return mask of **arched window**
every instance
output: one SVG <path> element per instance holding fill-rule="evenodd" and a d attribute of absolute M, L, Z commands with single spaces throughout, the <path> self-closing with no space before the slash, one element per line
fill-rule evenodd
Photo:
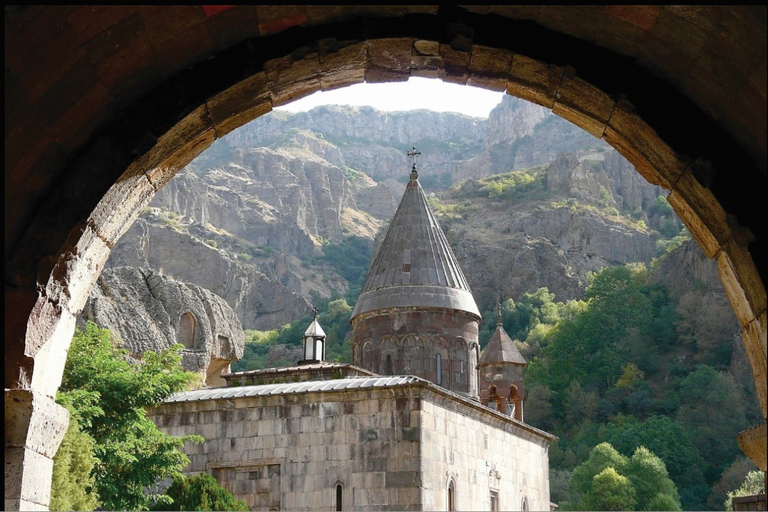
<path fill-rule="evenodd" d="M 195 327 L 195 320 L 191 313 L 187 312 L 182 315 L 179 323 L 178 340 L 186 349 L 193 349 L 195 345 L 194 341 Z"/>
<path fill-rule="evenodd" d="M 393 375 L 392 357 L 388 354 L 386 357 L 386 375 Z"/>
<path fill-rule="evenodd" d="M 456 511 L 456 494 L 455 483 L 453 479 L 451 479 L 448 486 L 448 494 L 447 498 L 448 504 L 447 511 Z"/>
<path fill-rule="evenodd" d="M 436 384 L 438 385 L 442 385 L 442 358 L 441 354 L 438 353 L 436 356 Z"/>
<path fill-rule="evenodd" d="M 497 491 L 490 491 L 490 509 L 492 512 L 500 510 L 499 505 L 499 496 Z"/>
<path fill-rule="evenodd" d="M 528 512 L 529 508 L 527 497 L 528 496 L 524 496 L 522 500 L 521 509 L 524 512 Z"/>
<path fill-rule="evenodd" d="M 342 511 L 343 509 L 343 488 L 342 484 L 337 484 L 336 487 L 336 506 L 335 510 L 338 511 Z"/>

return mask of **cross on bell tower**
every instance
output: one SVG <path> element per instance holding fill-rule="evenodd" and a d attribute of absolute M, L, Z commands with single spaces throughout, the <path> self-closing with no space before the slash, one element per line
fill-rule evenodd
<path fill-rule="evenodd" d="M 418 175 L 416 163 L 416 159 L 418 155 L 421 155 L 421 152 L 417 151 L 414 145 L 411 151 L 407 151 L 407 156 L 412 157 L 412 168 L 410 178 L 412 180 L 418 179 Z"/>

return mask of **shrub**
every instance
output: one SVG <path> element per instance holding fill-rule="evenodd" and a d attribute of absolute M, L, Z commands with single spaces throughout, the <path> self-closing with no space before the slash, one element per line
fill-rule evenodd
<path fill-rule="evenodd" d="M 173 499 L 173 504 L 159 504 L 152 510 L 170 510 L 174 511 L 191 510 L 222 511 L 249 511 L 248 505 L 241 500 L 236 499 L 232 493 L 219 485 L 215 478 L 205 472 L 192 477 L 175 477 L 171 486 L 165 493 Z"/>

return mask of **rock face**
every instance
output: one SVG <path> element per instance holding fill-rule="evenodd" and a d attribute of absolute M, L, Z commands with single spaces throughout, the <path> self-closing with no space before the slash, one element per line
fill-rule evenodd
<path fill-rule="evenodd" d="M 287 257 L 284 253 L 264 251 L 254 246 L 242 246 L 231 242 L 231 238 L 206 229 L 198 224 L 187 225 L 185 230 L 176 229 L 165 221 L 151 218 L 160 216 L 150 211 L 147 217 L 138 219 L 114 249 L 107 263 L 107 269 L 126 266 L 150 268 L 184 282 L 192 282 L 225 299 L 245 327 L 253 329 L 267 329 L 282 325 L 307 314 L 311 309 L 307 300 L 295 291 L 300 285 L 286 277 Z"/>
<path fill-rule="evenodd" d="M 710 294 L 718 295 L 727 300 L 726 294 L 718 274 L 715 260 L 708 259 L 696 242 L 692 240 L 688 240 L 666 256 L 661 265 L 651 274 L 651 283 L 656 284 L 663 284 L 671 291 L 673 299 L 680 300 L 680 294 L 698 288 Z"/>
<path fill-rule="evenodd" d="M 242 357 L 244 348 L 244 333 L 236 314 L 222 298 L 199 286 L 174 280 L 150 270 L 131 267 L 122 267 L 102 272 L 79 319 L 80 323 L 89 320 L 104 328 L 109 328 L 131 354 L 139 358 L 147 351 L 159 351 L 178 343 L 184 345 L 182 365 L 184 369 L 202 374 L 208 386 L 217 386 L 226 384 L 219 376 L 228 371 L 231 362 Z"/>
<path fill-rule="evenodd" d="M 157 194 L 149 207 L 113 250 L 106 267 L 133 266 L 151 268 L 185 282 L 194 282 L 227 300 L 245 329 L 274 329 L 309 313 L 312 292 L 322 297 L 345 294 L 350 287 L 339 271 L 322 259 L 325 245 L 342 243 L 347 236 L 360 236 L 372 241 L 380 227 L 390 219 L 405 188 L 411 164 L 405 152 L 415 145 L 419 151 L 419 181 L 426 192 L 443 197 L 449 187 L 535 166 L 547 166 L 546 191 L 560 206 L 505 205 L 503 214 L 478 211 L 445 230 L 475 292 L 491 296 L 502 291 L 512 297 L 545 285 L 561 300 L 579 297 L 586 272 L 632 261 L 650 262 L 658 232 L 621 220 L 629 214 L 656 230 L 653 204 L 663 191 L 650 185 L 613 149 L 546 109 L 506 95 L 487 120 L 456 114 L 421 111 L 388 113 L 365 107 L 328 106 L 297 114 L 276 111 L 230 133 L 183 170 Z"/>
<path fill-rule="evenodd" d="M 579 156 L 573 153 L 561 154 L 541 170 L 544 200 L 477 199 L 484 182 L 467 182 L 462 188 L 440 195 L 440 200 L 447 205 L 470 205 L 461 217 L 446 215 L 441 216 L 441 222 L 479 303 L 486 307 L 495 303 L 499 296 L 517 298 L 522 294 L 546 286 L 559 302 L 581 297 L 588 272 L 595 272 L 605 267 L 634 262 L 650 264 L 656 253 L 656 242 L 661 236 L 640 223 L 619 214 L 619 208 L 626 209 L 632 204 L 641 209 L 653 203 L 663 190 L 644 182 L 631 167 L 624 166 L 625 160 L 614 158 L 615 150 L 585 152 Z"/>

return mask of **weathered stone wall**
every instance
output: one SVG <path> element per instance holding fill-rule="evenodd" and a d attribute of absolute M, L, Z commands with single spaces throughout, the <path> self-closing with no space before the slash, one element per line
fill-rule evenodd
<path fill-rule="evenodd" d="M 475 317 L 467 313 L 453 310 L 422 309 L 418 310 L 380 311 L 355 317 L 353 324 L 353 364 L 379 374 L 402 375 L 415 375 L 462 394 L 477 395 L 477 354 L 474 347 L 478 342 L 478 323 Z M 437 363 L 437 354 L 441 356 L 441 374 L 438 380 Z"/>
<path fill-rule="evenodd" d="M 548 449 L 549 436 L 421 381 L 405 385 L 362 389 L 212 399 L 164 404 L 149 414 L 164 431 L 173 435 L 199 434 L 207 438 L 203 444 L 184 446 L 192 462 L 185 470 L 189 475 L 208 471 L 253 509 L 334 510 L 337 484 L 342 484 L 344 510 L 433 510 L 445 507 L 444 490 L 448 473 L 456 475 L 459 509 L 476 510 L 487 507 L 488 481 L 499 487 L 502 508 L 511 509 L 514 499 L 527 495 L 532 510 L 549 510 Z M 488 480 L 490 469 L 498 470 L 501 479 Z"/>
<path fill-rule="evenodd" d="M 230 490 L 252 508 L 278 506 L 283 510 L 335 510 L 335 489 L 337 482 L 343 485 L 345 510 L 415 510 L 420 506 L 418 445 L 419 399 L 409 397 L 406 389 L 391 389 L 349 390 L 345 392 L 244 398 L 165 405 L 159 408 L 154 419 L 162 429 L 172 435 L 202 434 L 206 443 L 184 447 L 192 463 L 184 470 L 192 475 L 205 471 L 225 478 Z M 259 471 L 251 481 L 241 474 Z"/>
<path fill-rule="evenodd" d="M 421 456 L 423 468 L 423 510 L 448 510 L 447 498 L 450 479 L 454 479 L 456 510 L 491 510 L 490 501 L 491 491 L 498 494 L 499 510 L 521 510 L 522 499 L 527 498 L 529 510 L 549 510 L 550 503 L 549 482 L 548 440 L 521 427 L 505 416 L 486 409 L 471 409 L 446 397 L 437 395 L 422 400 L 421 422 L 422 432 Z"/>

